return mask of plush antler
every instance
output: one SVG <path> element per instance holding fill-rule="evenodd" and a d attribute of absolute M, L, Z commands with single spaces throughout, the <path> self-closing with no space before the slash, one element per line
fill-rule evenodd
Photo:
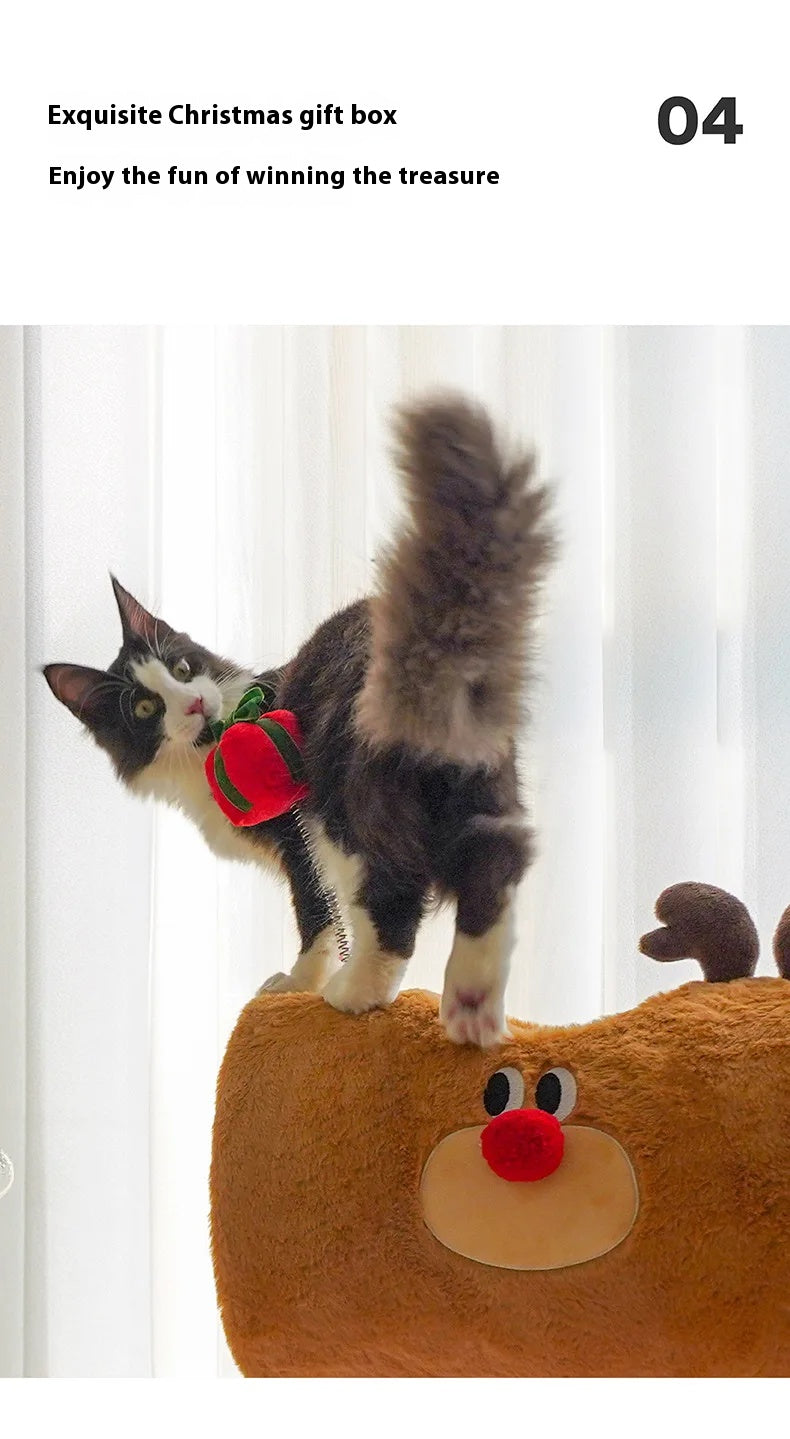
<path fill-rule="evenodd" d="M 744 905 L 731 894 L 714 886 L 691 882 L 675 884 L 663 891 L 655 904 L 655 912 L 663 927 L 642 936 L 639 945 L 641 951 L 657 960 L 664 961 L 688 957 L 699 960 L 706 980 L 720 982 L 750 976 L 754 973 L 759 951 L 759 941 L 756 929 Z M 790 975 L 790 909 L 782 919 L 787 919 L 786 938 L 788 971 Z"/>
<path fill-rule="evenodd" d="M 782 914 L 773 938 L 773 950 L 776 963 L 782 977 L 790 980 L 790 905 Z"/>

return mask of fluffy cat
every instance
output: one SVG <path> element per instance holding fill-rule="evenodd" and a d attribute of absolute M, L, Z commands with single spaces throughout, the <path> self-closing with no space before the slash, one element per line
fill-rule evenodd
<path fill-rule="evenodd" d="M 531 837 L 519 798 L 514 748 L 527 666 L 529 624 L 554 547 L 546 488 L 536 482 L 530 458 L 504 459 L 484 410 L 459 398 L 440 397 L 402 408 L 396 423 L 397 456 L 408 514 L 394 542 L 379 559 L 375 594 L 338 612 L 319 627 L 291 661 L 258 677 L 216 656 L 150 613 L 113 578 L 123 631 L 121 651 L 106 671 L 56 663 L 43 669 L 53 693 L 86 725 L 129 789 L 179 806 L 199 826 L 215 853 L 276 866 L 289 882 L 301 939 L 301 952 L 290 974 L 273 976 L 265 988 L 319 991 L 337 1009 L 356 1014 L 391 1003 L 399 987 L 430 897 L 455 901 L 457 925 L 444 983 L 440 1016 L 450 1040 L 487 1046 L 505 1036 L 504 994 L 513 939 L 513 893 L 531 858 Z M 277 708 L 292 709 L 301 721 L 310 798 L 300 807 L 326 884 L 338 895 L 351 927 L 352 951 L 340 965 L 330 904 L 293 815 L 238 830 L 225 819 L 210 794 L 202 767 L 212 740 L 207 721 L 229 713 L 256 677 L 275 687 Z"/>

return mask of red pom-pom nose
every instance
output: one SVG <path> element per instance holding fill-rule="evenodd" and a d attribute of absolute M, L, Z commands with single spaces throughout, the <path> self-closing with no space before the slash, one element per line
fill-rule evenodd
<path fill-rule="evenodd" d="M 561 1125 L 555 1116 L 539 1109 L 514 1109 L 493 1117 L 481 1134 L 481 1147 L 483 1156 L 493 1171 L 501 1178 L 512 1181 L 532 1181 L 545 1178 L 556 1170 L 562 1159 L 564 1147 L 564 1135 Z"/>

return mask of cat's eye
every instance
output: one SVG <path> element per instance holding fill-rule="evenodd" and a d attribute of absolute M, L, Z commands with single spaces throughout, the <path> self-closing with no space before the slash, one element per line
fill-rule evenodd
<path fill-rule="evenodd" d="M 134 713 L 135 717 L 142 720 L 146 720 L 151 718 L 156 714 L 158 707 L 157 702 L 153 699 L 149 697 L 143 697 L 138 700 L 134 706 Z"/>
<path fill-rule="evenodd" d="M 173 666 L 172 672 L 174 677 L 180 681 L 187 681 L 191 676 L 192 672 L 191 667 L 187 659 L 182 657 Z"/>

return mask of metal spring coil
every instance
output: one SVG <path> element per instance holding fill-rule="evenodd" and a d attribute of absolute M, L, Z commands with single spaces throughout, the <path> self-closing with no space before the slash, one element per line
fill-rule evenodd
<path fill-rule="evenodd" d="M 333 889 L 325 883 L 312 835 L 298 805 L 293 807 L 291 812 L 299 834 L 306 850 L 315 875 L 317 885 L 327 905 L 335 935 L 341 961 L 345 963 L 350 958 L 350 947 L 337 898 Z"/>

